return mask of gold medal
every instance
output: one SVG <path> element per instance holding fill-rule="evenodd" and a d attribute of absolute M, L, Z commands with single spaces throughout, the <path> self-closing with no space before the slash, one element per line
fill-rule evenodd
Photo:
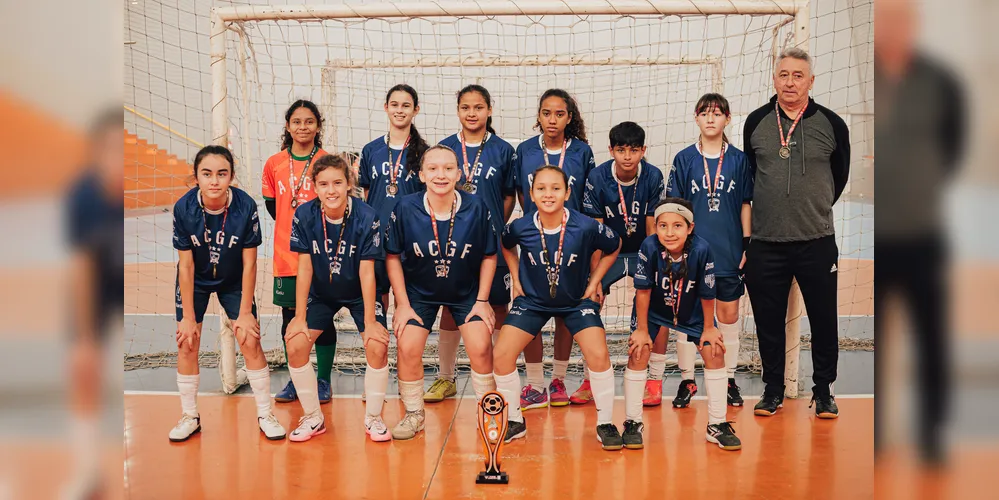
<path fill-rule="evenodd" d="M 399 189 L 397 184 L 390 184 L 386 186 L 386 191 L 388 195 L 389 196 L 394 196 L 398 193 Z"/>
<path fill-rule="evenodd" d="M 785 160 L 789 158 L 791 154 L 791 152 L 790 148 L 786 146 L 782 146 L 779 150 L 779 156 L 781 159 L 785 159 Z"/>

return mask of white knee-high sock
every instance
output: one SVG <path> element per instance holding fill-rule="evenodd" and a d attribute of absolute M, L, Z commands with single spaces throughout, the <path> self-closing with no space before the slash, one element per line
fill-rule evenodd
<path fill-rule="evenodd" d="M 318 382 L 311 361 L 300 367 L 291 367 L 289 363 L 289 372 L 296 389 L 297 394 L 305 415 L 311 415 L 319 413 L 320 405 L 318 397 Z"/>
<path fill-rule="evenodd" d="M 439 339 L 438 350 L 440 362 L 440 377 L 451 380 L 455 380 L 455 367 L 457 354 L 460 341 L 460 333 L 456 330 L 445 330 L 441 329 L 439 333 Z"/>
<path fill-rule="evenodd" d="M 178 390 L 180 394 L 182 409 L 183 413 L 192 417 L 197 417 L 199 414 L 197 408 L 197 396 L 200 378 L 200 374 L 188 375 L 184 375 L 177 373 L 177 380 Z"/>
<path fill-rule="evenodd" d="M 257 413 L 259 418 L 264 418 L 270 415 L 272 411 L 272 403 L 270 391 L 270 376 L 268 367 L 266 366 L 258 370 L 254 370 L 246 369 L 249 384 L 251 387 L 257 407 Z"/>
<path fill-rule="evenodd" d="M 727 375 L 724 368 L 716 369 L 705 369 L 704 374 L 708 405 L 708 421 L 709 425 L 723 423 L 726 419 L 727 391 Z"/>
<path fill-rule="evenodd" d="M 667 358 L 666 354 L 652 353 L 650 355 L 648 380 L 656 381 L 658 382 L 662 381 L 665 370 L 666 362 Z"/>
<path fill-rule="evenodd" d="M 678 365 L 681 371 L 682 378 L 685 380 L 694 380 L 694 369 L 696 353 L 696 345 L 688 340 L 687 335 L 682 333 L 678 333 L 676 343 L 677 351 Z"/>
<path fill-rule="evenodd" d="M 626 411 L 626 419 L 642 423 L 644 389 L 647 378 L 646 375 L 646 370 L 632 370 L 626 368 L 624 374 L 624 387 Z"/>
<path fill-rule="evenodd" d="M 494 377 L 497 389 L 506 400 L 508 412 L 508 418 L 510 421 L 523 422 L 523 415 L 521 410 L 520 401 L 521 384 L 519 374 L 516 369 L 512 372 L 503 376 L 494 372 Z"/>
<path fill-rule="evenodd" d="M 496 384 L 495 379 L 492 373 L 479 373 L 473 370 L 471 372 L 471 380 L 473 388 L 477 401 L 482 399 L 483 396 L 488 392 L 496 390 Z"/>
<path fill-rule="evenodd" d="M 369 364 L 366 368 L 364 383 L 366 399 L 366 417 L 371 418 L 380 418 L 385 397 L 389 380 L 389 369 L 387 365 L 379 369 L 374 368 Z"/>
<path fill-rule="evenodd" d="M 568 360 L 554 360 L 553 365 L 553 379 L 560 379 L 564 381 L 566 375 L 569 362 Z"/>
<path fill-rule="evenodd" d="M 722 335 L 726 351 L 724 356 L 726 369 L 728 378 L 734 378 L 738 364 L 740 343 L 739 339 L 740 329 L 739 323 L 728 324 L 718 321 L 718 328 Z"/>
<path fill-rule="evenodd" d="M 545 388 L 545 381 L 543 363 L 534 363 L 526 362 L 527 382 L 535 389 L 540 391 Z"/>
<path fill-rule="evenodd" d="M 424 403 L 423 399 L 424 393 L 424 382 L 422 378 L 414 381 L 407 381 L 399 380 L 400 390 L 402 399 L 407 412 L 412 412 L 419 411 L 424 409 Z"/>
<path fill-rule="evenodd" d="M 591 388 L 597 410 L 597 425 L 612 423 L 615 386 L 614 385 L 614 373 L 613 368 L 608 368 L 606 371 L 600 372 L 591 371 Z"/>

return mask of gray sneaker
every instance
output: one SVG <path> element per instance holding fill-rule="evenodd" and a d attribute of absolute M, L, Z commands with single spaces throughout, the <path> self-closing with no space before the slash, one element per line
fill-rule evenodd
<path fill-rule="evenodd" d="M 405 416 L 396 426 L 392 428 L 391 432 L 393 439 L 400 440 L 408 440 L 414 438 L 417 433 L 424 430 L 425 418 L 425 410 L 421 410 L 414 412 L 406 412 Z"/>

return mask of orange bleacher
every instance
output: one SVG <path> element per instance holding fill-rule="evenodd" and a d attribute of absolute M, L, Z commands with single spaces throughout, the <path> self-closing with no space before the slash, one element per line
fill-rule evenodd
<path fill-rule="evenodd" d="M 192 167 L 186 162 L 125 130 L 124 135 L 124 202 L 126 210 L 170 206 L 189 189 L 188 182 L 192 174 Z"/>

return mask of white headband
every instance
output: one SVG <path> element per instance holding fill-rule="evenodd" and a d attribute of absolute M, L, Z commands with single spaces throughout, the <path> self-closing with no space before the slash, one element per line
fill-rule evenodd
<path fill-rule="evenodd" d="M 675 213 L 685 218 L 689 224 L 693 224 L 693 213 L 687 208 L 677 203 L 667 203 L 656 208 L 654 215 L 656 220 L 658 220 L 659 216 L 665 213 Z"/>

